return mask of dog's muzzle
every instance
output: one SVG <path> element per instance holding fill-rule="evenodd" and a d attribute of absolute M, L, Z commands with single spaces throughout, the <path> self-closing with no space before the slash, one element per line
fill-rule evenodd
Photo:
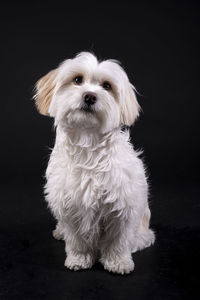
<path fill-rule="evenodd" d="M 94 104 L 96 103 L 97 99 L 97 97 L 95 93 L 89 92 L 87 92 L 83 94 L 83 103 L 84 103 L 81 109 L 87 112 L 94 112 Z"/>

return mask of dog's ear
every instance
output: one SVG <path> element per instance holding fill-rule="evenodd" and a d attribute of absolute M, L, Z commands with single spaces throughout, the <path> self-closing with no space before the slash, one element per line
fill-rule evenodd
<path fill-rule="evenodd" d="M 48 115 L 48 110 L 52 99 L 53 93 L 55 86 L 55 80 L 57 72 L 57 69 L 54 69 L 38 80 L 37 84 L 36 82 L 35 91 L 36 91 L 34 97 L 36 104 L 36 106 L 39 112 L 44 115 Z"/>
<path fill-rule="evenodd" d="M 125 89 L 125 91 L 123 97 L 124 98 L 121 105 L 121 124 L 124 125 L 130 126 L 134 123 L 136 119 L 139 115 L 140 110 L 140 106 L 138 102 L 137 101 L 136 95 L 134 89 L 134 87 L 128 81 L 128 84 Z"/>

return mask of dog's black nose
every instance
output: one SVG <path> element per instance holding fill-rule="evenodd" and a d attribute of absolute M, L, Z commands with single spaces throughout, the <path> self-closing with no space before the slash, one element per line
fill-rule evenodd
<path fill-rule="evenodd" d="M 97 99 L 95 95 L 91 93 L 88 93 L 84 95 L 84 101 L 88 106 L 93 105 L 96 101 Z"/>

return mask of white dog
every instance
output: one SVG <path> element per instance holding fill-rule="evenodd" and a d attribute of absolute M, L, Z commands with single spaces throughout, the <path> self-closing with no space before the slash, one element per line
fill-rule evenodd
<path fill-rule="evenodd" d="M 148 204 L 148 188 L 143 164 L 129 141 L 129 132 L 120 130 L 122 126 L 133 124 L 139 113 L 140 108 L 134 92 L 134 88 L 130 83 L 126 74 L 117 61 L 109 60 L 99 62 L 93 54 L 86 52 L 82 52 L 72 59 L 67 59 L 37 82 L 35 98 L 37 107 L 40 113 L 54 117 L 56 130 L 56 139 L 54 148 L 51 154 L 46 174 L 45 196 L 49 206 L 58 223 L 53 233 L 54 238 L 65 240 L 66 257 L 65 266 L 71 270 L 75 270 L 91 268 L 97 258 L 97 252 L 100 257 L 100 261 L 106 270 L 116 273 L 125 274 L 130 273 L 134 268 L 131 253 L 149 246 L 154 243 L 155 238 L 153 231 L 149 229 L 150 212 Z"/>

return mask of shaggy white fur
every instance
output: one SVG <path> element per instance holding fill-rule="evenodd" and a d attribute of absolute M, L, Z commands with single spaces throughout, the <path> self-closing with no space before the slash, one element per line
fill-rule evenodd
<path fill-rule="evenodd" d="M 51 154 L 46 174 L 45 197 L 51 210 L 58 222 L 52 236 L 58 239 L 64 239 L 67 257 L 65 261 L 65 266 L 70 269 L 75 270 L 91 268 L 97 257 L 97 250 L 100 254 L 100 261 L 107 270 L 115 273 L 126 274 L 131 272 L 134 268 L 131 253 L 149 246 L 154 243 L 154 233 L 149 228 L 150 212 L 148 204 L 148 187 L 143 164 L 129 141 L 129 131 L 121 132 L 121 125 L 132 125 L 139 113 L 139 105 L 135 97 L 134 88 L 130 83 L 126 74 L 117 61 L 111 60 L 99 62 L 93 54 L 86 52 L 82 52 L 73 59 L 66 60 L 56 69 L 52 71 L 37 82 L 35 99 L 38 109 L 42 114 L 48 114 L 55 118 L 56 136 L 55 146 Z"/>

